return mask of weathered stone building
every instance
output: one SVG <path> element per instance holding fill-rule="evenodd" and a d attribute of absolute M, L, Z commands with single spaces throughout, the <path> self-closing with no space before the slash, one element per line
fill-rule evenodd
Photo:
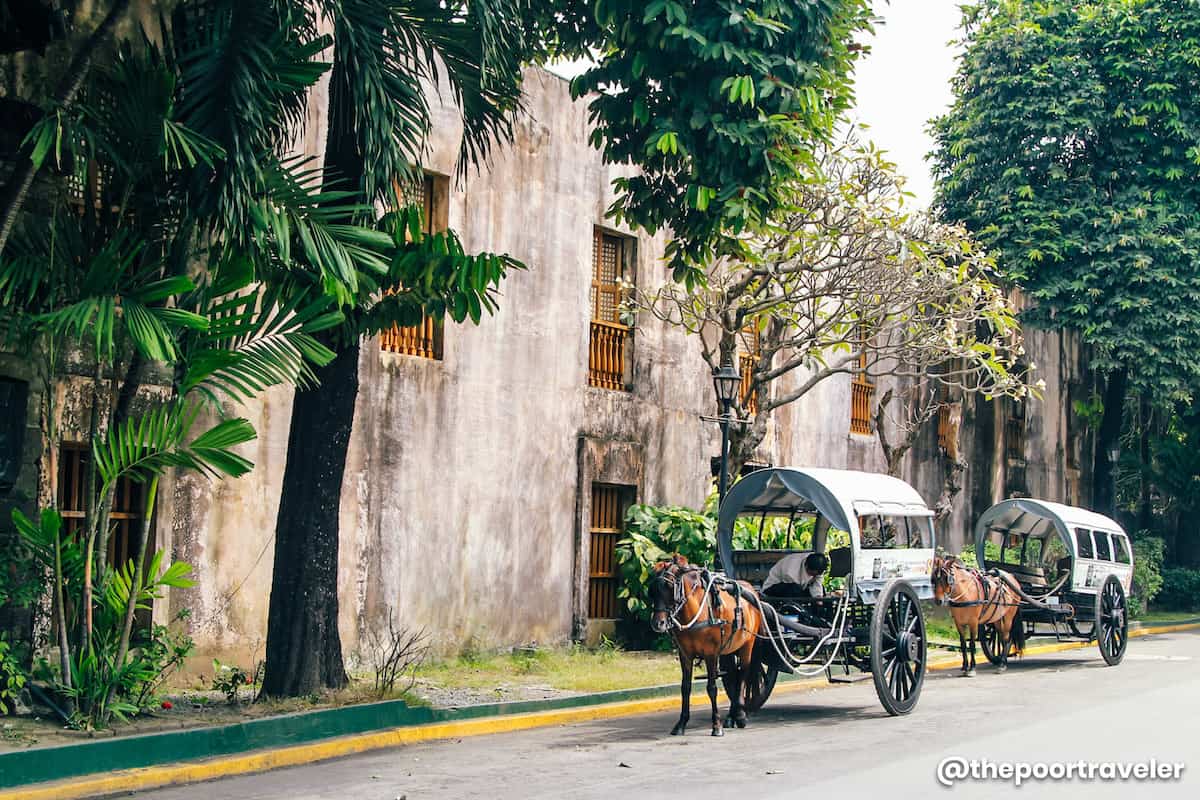
<path fill-rule="evenodd" d="M 719 430 L 700 415 L 714 413 L 714 393 L 696 342 L 644 314 L 631 329 L 622 325 L 615 306 L 617 276 L 649 289 L 670 278 L 661 261 L 665 237 L 614 228 L 605 219 L 616 171 L 588 144 L 586 104 L 571 101 L 567 83 L 543 70 L 529 70 L 525 112 L 517 122 L 515 143 L 497 150 L 486 170 L 454 179 L 459 127 L 453 108 L 439 111 L 423 189 L 432 221 L 456 229 L 469 250 L 507 252 L 529 266 L 505 280 L 498 314 L 477 326 L 448 324 L 393 333 L 362 347 L 359 396 L 341 506 L 341 635 L 348 653 L 359 650 L 363 631 L 388 621 L 427 628 L 441 650 L 558 641 L 585 634 L 592 620 L 614 616 L 611 550 L 624 508 L 631 502 L 700 506 L 711 487 L 710 458 L 718 452 Z M 291 392 L 280 388 L 240 413 L 252 420 L 260 436 L 244 453 L 258 466 L 246 478 L 213 484 L 192 475 L 170 481 L 156 524 L 156 547 L 195 566 L 197 586 L 173 593 L 156 615 L 187 606 L 200 654 L 247 661 L 263 648 L 272 568 L 273 533 L 289 433 Z M 955 549 L 975 516 L 992 501 L 1018 493 L 1078 502 L 1085 479 L 1069 416 L 1071 393 L 1084 384 L 1079 350 L 1060 334 L 1031 332 L 1026 347 L 1048 385 L 1043 401 L 982 403 L 967 412 L 962 444 L 970 459 L 964 491 L 944 532 Z M 883 459 L 874 435 L 851 432 L 851 380 L 844 377 L 827 381 L 778 415 L 760 456 L 767 462 L 883 470 Z M 909 459 L 906 476 L 930 502 L 939 494 L 943 475 L 935 430 L 928 431 Z M 318 107 L 300 149 L 319 154 L 323 137 Z"/>

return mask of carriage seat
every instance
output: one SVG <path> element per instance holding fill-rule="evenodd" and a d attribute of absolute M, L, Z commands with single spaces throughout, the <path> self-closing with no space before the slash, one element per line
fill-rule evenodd
<path fill-rule="evenodd" d="M 830 560 L 829 575 L 834 578 L 844 578 L 848 577 L 851 571 L 852 563 L 852 552 L 850 546 L 831 549 L 827 554 Z"/>
<path fill-rule="evenodd" d="M 786 556 L 796 553 L 807 553 L 812 551 L 803 551 L 781 549 L 777 550 L 734 550 L 733 561 L 738 578 L 749 582 L 756 587 L 761 587 L 773 565 Z M 844 578 L 850 575 L 852 560 L 851 547 L 842 547 L 829 550 L 827 554 L 830 560 L 829 575 L 836 578 Z"/>
<path fill-rule="evenodd" d="M 1013 575 L 1022 586 L 1030 588 L 1047 588 L 1049 585 L 1043 568 L 1035 566 L 1012 564 L 989 560 L 984 562 L 985 569 L 996 569 L 1005 571 Z"/>
<path fill-rule="evenodd" d="M 774 564 L 783 558 L 798 551 L 783 549 L 776 550 L 735 550 L 733 554 L 733 560 L 737 576 L 741 580 L 746 580 L 757 588 L 761 586 Z"/>

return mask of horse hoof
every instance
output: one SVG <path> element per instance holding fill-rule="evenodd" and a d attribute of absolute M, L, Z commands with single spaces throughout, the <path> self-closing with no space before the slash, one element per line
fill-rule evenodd
<path fill-rule="evenodd" d="M 970 669 L 964 673 L 964 677 L 972 678 L 976 676 L 976 669 Z"/>
<path fill-rule="evenodd" d="M 723 728 L 733 728 L 735 723 L 734 719 L 731 717 L 726 717 L 723 721 Z"/>
<path fill-rule="evenodd" d="M 677 725 L 670 730 L 670 735 L 675 736 L 681 736 L 685 734 L 686 726 L 682 725 Z"/>
<path fill-rule="evenodd" d="M 735 724 L 738 729 L 745 729 L 747 726 L 747 721 L 745 717 L 735 719 Z"/>
<path fill-rule="evenodd" d="M 720 737 L 724 736 L 724 730 L 719 726 L 714 726 L 711 735 L 715 737 Z"/>
<path fill-rule="evenodd" d="M 997 671 L 1001 673 L 1006 672 L 1008 668 L 1006 664 L 1000 664 L 1002 665 L 998 666 Z"/>

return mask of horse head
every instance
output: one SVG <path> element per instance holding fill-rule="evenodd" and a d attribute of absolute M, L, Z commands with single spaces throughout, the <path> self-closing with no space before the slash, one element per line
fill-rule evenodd
<path fill-rule="evenodd" d="M 956 582 L 954 574 L 957 566 L 961 563 L 954 555 L 935 555 L 931 571 L 931 580 L 935 602 L 939 605 L 946 605 L 948 601 L 948 596 Z"/>
<path fill-rule="evenodd" d="M 657 633 L 668 633 L 671 629 L 673 619 L 684 603 L 686 574 L 690 563 L 683 555 L 675 554 L 671 559 L 658 562 L 654 566 L 648 588 L 648 594 L 652 609 L 651 620 L 651 629 Z"/>

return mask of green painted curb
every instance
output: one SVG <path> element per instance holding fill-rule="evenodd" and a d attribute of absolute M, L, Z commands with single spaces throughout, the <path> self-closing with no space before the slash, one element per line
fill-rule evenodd
<path fill-rule="evenodd" d="M 392 728 L 597 705 L 625 701 L 650 699 L 680 692 L 677 684 L 665 686 L 615 691 L 544 700 L 510 702 L 446 709 L 411 707 L 399 700 L 296 713 L 226 725 L 110 738 L 99 741 L 17 750 L 0 755 L 0 789 L 85 775 L 178 762 L 317 741 L 323 739 Z"/>

